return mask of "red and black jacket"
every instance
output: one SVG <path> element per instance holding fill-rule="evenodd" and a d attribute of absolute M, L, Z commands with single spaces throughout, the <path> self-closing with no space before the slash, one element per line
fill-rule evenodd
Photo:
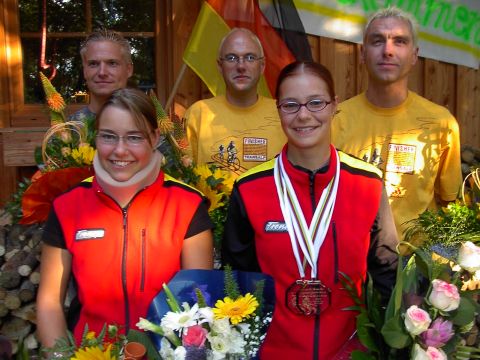
<path fill-rule="evenodd" d="M 369 164 L 340 152 L 340 177 L 338 191 L 330 226 L 320 251 L 318 265 L 318 277 L 331 291 L 331 306 L 318 317 L 307 317 L 294 314 L 285 306 L 285 291 L 299 276 L 288 233 L 286 229 L 277 194 L 273 171 L 275 159 L 261 165 L 245 173 L 237 180 L 231 197 L 222 255 L 224 264 L 231 264 L 234 269 L 250 271 L 260 271 L 271 275 L 275 279 L 276 299 L 274 315 L 261 351 L 261 359 L 331 359 L 354 332 L 356 312 L 343 310 L 354 303 L 339 281 L 340 272 L 347 274 L 360 290 L 362 280 L 365 280 L 367 271 L 372 275 L 375 284 L 385 296 L 392 290 L 395 280 L 397 235 L 379 171 Z M 332 147 L 332 155 L 327 166 L 314 172 L 292 165 L 287 159 L 285 146 L 283 151 L 284 167 L 291 180 L 306 219 L 309 224 L 323 190 L 333 176 L 336 166 L 336 158 Z M 304 272 L 310 276 L 310 267 Z"/>

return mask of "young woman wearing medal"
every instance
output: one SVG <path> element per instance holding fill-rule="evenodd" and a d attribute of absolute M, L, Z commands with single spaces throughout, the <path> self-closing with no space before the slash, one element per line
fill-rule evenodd
<path fill-rule="evenodd" d="M 332 76 L 326 67 L 312 62 L 295 62 L 285 67 L 279 75 L 276 92 L 277 104 L 282 125 L 288 141 L 279 156 L 245 173 L 237 179 L 232 194 L 223 245 L 223 262 L 238 270 L 259 271 L 272 275 L 275 281 L 276 301 L 274 316 L 260 354 L 261 359 L 333 359 L 355 331 L 355 312 L 343 310 L 354 303 L 340 283 L 341 272 L 347 274 L 359 288 L 368 271 L 372 276 L 376 286 L 386 298 L 394 285 L 397 260 L 396 247 L 398 242 L 395 227 L 379 170 L 373 166 L 336 150 L 330 143 L 330 127 L 337 105 Z"/>

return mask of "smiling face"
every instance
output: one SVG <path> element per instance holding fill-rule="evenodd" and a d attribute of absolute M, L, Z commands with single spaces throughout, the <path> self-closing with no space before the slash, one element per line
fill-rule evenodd
<path fill-rule="evenodd" d="M 402 82 L 407 85 L 407 77 L 418 58 L 418 47 L 414 46 L 412 32 L 407 22 L 401 19 L 392 17 L 380 18 L 373 20 L 365 33 L 362 51 L 362 62 L 366 65 L 369 76 L 369 83 L 387 85 Z"/>
<path fill-rule="evenodd" d="M 91 41 L 82 56 L 83 73 L 89 90 L 92 96 L 100 98 L 106 98 L 111 95 L 114 90 L 126 87 L 128 79 L 132 75 L 133 69 L 133 65 L 127 60 L 122 52 L 122 47 L 117 43 L 110 41 Z"/>
<path fill-rule="evenodd" d="M 262 51 L 257 42 L 255 42 L 251 35 L 244 31 L 236 31 L 226 38 L 219 53 L 218 68 L 224 79 L 227 91 L 234 96 L 237 94 L 242 95 L 246 93 L 257 93 L 257 85 L 265 67 L 264 59 L 260 59 L 252 62 L 248 62 L 243 59 L 237 62 L 232 63 L 222 60 L 226 55 L 235 55 L 241 57 L 248 55 L 253 55 L 257 58 L 263 57 Z"/>
<path fill-rule="evenodd" d="M 309 72 L 298 72 L 284 78 L 278 88 L 278 104 L 282 104 L 288 101 L 291 101 L 303 104 L 315 99 L 331 102 L 322 111 L 312 112 L 304 106 L 300 107 L 299 111 L 290 115 L 279 110 L 282 127 L 288 139 L 288 153 L 297 159 L 299 154 L 316 153 L 322 156 L 329 153 L 330 139 L 330 130 L 332 118 L 336 110 L 337 103 L 336 98 L 332 98 L 326 82 L 318 76 Z"/>
<path fill-rule="evenodd" d="M 116 144 L 105 144 L 97 138 L 96 144 L 99 160 L 102 166 L 113 179 L 120 182 L 127 181 L 139 171 L 146 167 L 149 163 L 152 157 L 154 149 L 151 144 L 155 144 L 157 143 L 158 137 L 156 130 L 151 132 L 151 143 L 146 140 L 141 143 L 134 145 L 130 145 L 125 142 L 125 135 L 132 135 L 145 136 L 135 124 L 135 120 L 130 112 L 117 106 L 109 105 L 102 111 L 98 120 L 98 132 L 117 135 L 124 137 Z"/>

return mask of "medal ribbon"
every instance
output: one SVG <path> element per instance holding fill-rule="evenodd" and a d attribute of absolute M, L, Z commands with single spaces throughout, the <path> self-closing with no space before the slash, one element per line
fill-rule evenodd
<path fill-rule="evenodd" d="M 310 226 L 308 226 L 291 181 L 283 166 L 283 155 L 282 153 L 276 158 L 274 170 L 274 177 L 281 209 L 290 238 L 294 255 L 301 278 L 305 277 L 304 267 L 302 263 L 299 250 L 299 245 L 305 260 L 310 264 L 311 270 L 311 277 L 317 279 L 317 263 L 320 249 L 325 239 L 332 216 L 337 193 L 340 174 L 340 163 L 337 152 L 334 148 L 336 159 L 336 171 L 333 177 L 327 186 L 323 191 L 312 218 Z"/>

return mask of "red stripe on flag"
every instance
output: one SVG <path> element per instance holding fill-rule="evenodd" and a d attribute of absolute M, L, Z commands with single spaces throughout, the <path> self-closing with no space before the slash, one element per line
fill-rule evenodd
<path fill-rule="evenodd" d="M 266 58 L 266 63 L 264 75 L 271 93 L 274 97 L 277 78 L 283 67 L 294 61 L 295 58 L 283 40 L 267 20 L 259 8 L 258 1 L 252 0 L 207 0 L 210 5 L 224 20 L 230 28 L 239 27 L 247 28 L 256 34 L 261 42 L 264 50 L 264 54 Z"/>

